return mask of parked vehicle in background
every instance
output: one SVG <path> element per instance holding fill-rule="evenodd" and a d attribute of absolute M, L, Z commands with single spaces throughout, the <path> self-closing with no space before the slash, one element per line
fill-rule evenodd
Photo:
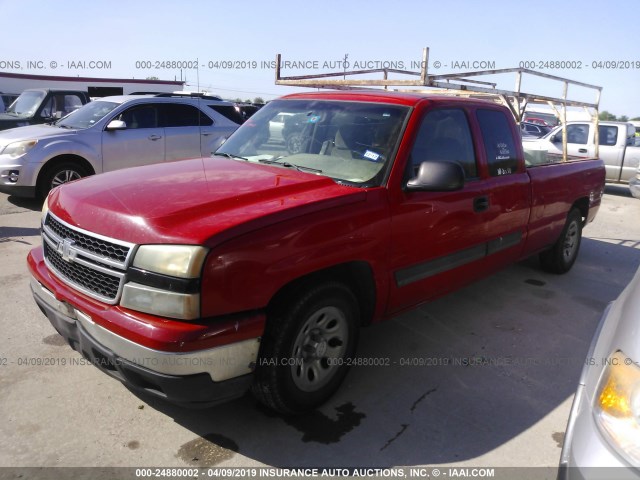
<path fill-rule="evenodd" d="M 272 101 L 243 124 L 212 157 L 137 168 L 73 182 L 52 191 L 44 205 L 42 246 L 31 251 L 28 260 L 35 300 L 59 333 L 106 372 L 133 388 L 179 404 L 205 406 L 243 395 L 249 389 L 267 407 L 287 414 L 316 408 L 338 389 L 355 354 L 359 329 L 447 293 L 525 257 L 539 253 L 543 269 L 556 273 L 567 273 L 578 257 L 582 228 L 594 219 L 604 190 L 604 163 L 594 159 L 525 168 L 520 132 L 508 108 L 480 100 L 375 91 L 300 93 Z M 273 119 L 291 118 L 301 125 L 297 153 L 269 140 Z"/>
<path fill-rule="evenodd" d="M 631 178 L 629 182 L 630 191 L 632 195 L 636 198 L 640 199 L 640 167 L 639 167 L 636 173 L 635 177 Z"/>
<path fill-rule="evenodd" d="M 83 91 L 45 89 L 29 89 L 22 92 L 0 117 L 0 130 L 4 130 L 23 126 L 47 123 L 61 118 L 83 106 L 90 101 L 88 93 Z"/>
<path fill-rule="evenodd" d="M 18 95 L 16 94 L 0 93 L 0 114 L 5 112 L 6 109 L 10 107 L 10 106 L 18 97 Z"/>
<path fill-rule="evenodd" d="M 550 132 L 553 128 L 547 126 L 526 122 L 521 122 L 520 125 L 523 137 L 528 137 L 539 138 L 545 135 Z"/>
<path fill-rule="evenodd" d="M 243 123 L 259 110 L 264 104 L 244 103 L 236 103 L 236 109 L 240 114 L 242 119 L 242 123 Z"/>
<path fill-rule="evenodd" d="M 624 122 L 599 122 L 599 156 L 605 163 L 608 182 L 625 183 L 635 176 L 640 163 L 640 148 L 636 146 L 635 129 L 632 124 Z M 593 123 L 579 121 L 567 122 L 567 154 L 572 157 L 593 157 L 595 153 L 595 129 Z M 530 150 L 537 150 L 546 151 L 548 155 L 557 157 L 562 155 L 562 127 L 558 126 L 545 136 L 538 140 L 523 139 L 525 151 Z"/>
<path fill-rule="evenodd" d="M 304 113 L 298 114 L 286 112 L 277 115 L 269 121 L 269 141 L 285 145 L 288 153 L 293 154 L 297 153 L 302 149 L 301 141 L 302 131 L 308 120 Z"/>
<path fill-rule="evenodd" d="M 106 97 L 92 102 L 53 124 L 32 126 L 0 132 L 0 191 L 19 196 L 44 196 L 53 187 L 85 176 L 129 167 L 211 155 L 238 126 L 234 120 L 238 117 L 234 104 L 201 96 L 193 98 L 187 96 L 162 94 L 155 96 L 126 96 Z"/>
<path fill-rule="evenodd" d="M 522 121 L 539 125 L 550 127 L 554 127 L 560 124 L 559 120 L 557 116 L 551 113 L 547 113 L 531 111 L 526 111 L 523 116 Z"/>
<path fill-rule="evenodd" d="M 596 331 L 584 365 L 568 422 L 560 462 L 558 480 L 601 478 L 630 479 L 640 479 L 640 370 L 640 271 L 639 269 L 634 278 L 618 298 L 607 307 Z"/>

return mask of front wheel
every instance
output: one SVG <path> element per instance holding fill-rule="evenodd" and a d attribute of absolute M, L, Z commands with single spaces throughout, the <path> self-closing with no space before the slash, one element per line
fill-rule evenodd
<path fill-rule="evenodd" d="M 87 176 L 88 174 L 84 168 L 76 163 L 66 161 L 68 162 L 59 163 L 52 166 L 47 169 L 39 183 L 38 188 L 38 195 L 43 198 L 48 194 L 50 190 L 58 186 Z"/>
<path fill-rule="evenodd" d="M 582 216 L 580 211 L 574 208 L 569 214 L 562 232 L 559 238 L 552 248 L 540 254 L 540 260 L 542 269 L 551 273 L 562 274 L 568 272 L 572 267 L 578 255 L 581 242 L 582 230 Z"/>
<path fill-rule="evenodd" d="M 338 388 L 345 376 L 356 349 L 359 320 L 358 304 L 352 292 L 343 284 L 336 282 L 327 282 L 305 290 L 287 305 L 273 312 L 267 320 L 267 325 L 262 341 L 252 392 L 259 401 L 274 410 L 284 414 L 299 414 L 323 404 Z"/>

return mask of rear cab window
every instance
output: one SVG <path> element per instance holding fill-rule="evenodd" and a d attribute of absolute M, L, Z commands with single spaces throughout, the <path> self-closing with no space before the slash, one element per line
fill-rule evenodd
<path fill-rule="evenodd" d="M 517 173 L 519 165 L 516 146 L 509 120 L 504 112 L 498 110 L 488 109 L 477 109 L 476 116 L 481 132 L 490 176 L 502 176 Z"/>

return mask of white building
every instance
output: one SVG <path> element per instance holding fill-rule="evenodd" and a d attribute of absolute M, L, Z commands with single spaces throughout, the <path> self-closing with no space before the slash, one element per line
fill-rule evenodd
<path fill-rule="evenodd" d="M 33 88 L 62 89 L 88 91 L 90 97 L 102 97 L 112 95 L 130 94 L 136 92 L 148 92 L 169 93 L 183 90 L 184 81 L 149 80 L 145 79 L 127 79 L 80 77 L 50 76 L 0 72 L 0 93 L 10 93 L 19 94 L 26 89 Z"/>

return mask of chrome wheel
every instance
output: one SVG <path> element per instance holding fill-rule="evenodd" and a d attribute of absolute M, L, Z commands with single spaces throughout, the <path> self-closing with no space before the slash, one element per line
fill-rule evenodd
<path fill-rule="evenodd" d="M 311 392 L 319 390 L 328 383 L 342 366 L 349 339 L 349 326 L 344 312 L 338 308 L 331 306 L 326 306 L 313 313 L 304 323 L 294 343 L 291 357 L 293 365 L 291 366 L 293 381 L 297 388 L 305 392 Z"/>
<path fill-rule="evenodd" d="M 563 244 L 563 254 L 565 261 L 570 261 L 576 253 L 579 242 L 579 228 L 576 222 L 574 220 L 569 226 L 567 230 Z"/>
<path fill-rule="evenodd" d="M 74 170 L 66 169 L 60 171 L 54 175 L 51 181 L 51 189 L 68 182 L 82 178 L 79 172 Z"/>

